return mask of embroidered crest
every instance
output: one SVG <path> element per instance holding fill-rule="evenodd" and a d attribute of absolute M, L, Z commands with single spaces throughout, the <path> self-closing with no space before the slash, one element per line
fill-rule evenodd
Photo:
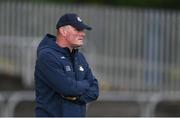
<path fill-rule="evenodd" d="M 65 66 L 65 70 L 67 71 L 71 71 L 71 67 L 69 66 Z"/>
<path fill-rule="evenodd" d="M 80 64 L 79 69 L 80 71 L 84 71 L 84 69 Z"/>

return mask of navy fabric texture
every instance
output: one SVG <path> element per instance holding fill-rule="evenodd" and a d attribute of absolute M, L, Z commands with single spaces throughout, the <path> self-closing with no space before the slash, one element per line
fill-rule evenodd
<path fill-rule="evenodd" d="M 84 117 L 86 114 L 86 104 L 93 101 L 97 99 L 99 95 L 98 81 L 93 75 L 85 58 L 81 52 L 80 53 L 78 49 L 74 49 L 71 53 L 68 48 L 61 48 L 55 43 L 56 37 L 48 33 L 40 43 L 37 50 L 37 57 L 34 76 L 35 75 L 36 102 L 36 116 L 40 117 L 47 116 L 45 117 L 60 116 L 66 116 L 70 117 L 73 116 Z M 78 99 L 74 101 L 68 100 L 61 96 L 74 96 Z"/>

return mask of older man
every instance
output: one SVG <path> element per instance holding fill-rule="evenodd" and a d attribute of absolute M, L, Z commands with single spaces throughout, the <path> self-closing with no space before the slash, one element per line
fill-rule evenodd
<path fill-rule="evenodd" d="M 55 116 L 77 116 L 81 117 L 86 115 L 86 104 L 97 99 L 99 94 L 98 82 L 93 75 L 89 66 L 85 58 L 81 52 L 77 49 L 82 46 L 84 40 L 85 34 L 84 29 L 91 30 L 91 27 L 83 23 L 82 19 L 76 14 L 72 13 L 68 13 L 62 16 L 61 16 L 57 23 L 56 27 L 57 31 L 57 35 L 55 36 L 49 34 L 48 33 L 40 43 L 37 50 L 37 57 L 35 69 L 35 78 L 36 100 L 36 116 L 44 117 Z"/>

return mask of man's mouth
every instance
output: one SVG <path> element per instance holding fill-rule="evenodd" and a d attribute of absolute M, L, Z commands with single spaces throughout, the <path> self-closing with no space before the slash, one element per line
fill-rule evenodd
<path fill-rule="evenodd" d="M 83 40 L 83 38 L 79 38 L 78 40 Z"/>

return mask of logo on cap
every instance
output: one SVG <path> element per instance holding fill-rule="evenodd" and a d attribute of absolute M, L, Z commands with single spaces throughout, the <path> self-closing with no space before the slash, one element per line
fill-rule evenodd
<path fill-rule="evenodd" d="M 79 22 L 83 22 L 82 21 L 80 17 L 77 17 L 77 19 Z"/>

